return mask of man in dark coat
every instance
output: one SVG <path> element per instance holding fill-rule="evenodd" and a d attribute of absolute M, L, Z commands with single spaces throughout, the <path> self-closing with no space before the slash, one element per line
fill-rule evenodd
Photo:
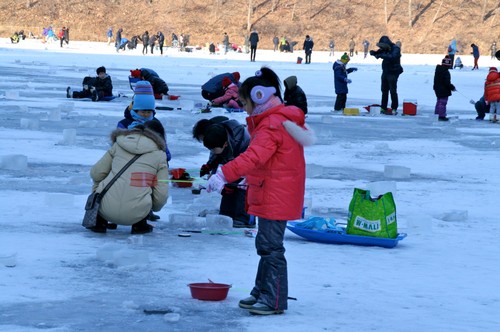
<path fill-rule="evenodd" d="M 256 51 L 257 49 L 257 45 L 259 41 L 259 36 L 256 30 L 253 30 L 249 37 L 250 47 L 250 52 L 251 62 L 255 62 Z"/>
<path fill-rule="evenodd" d="M 115 43 L 116 51 L 118 52 L 121 46 L 122 35 L 123 29 L 121 28 L 119 28 L 116 34 Z"/>
<path fill-rule="evenodd" d="M 157 32 L 158 44 L 161 55 L 163 55 L 163 48 L 165 40 L 165 38 L 164 34 L 160 31 Z"/>
<path fill-rule="evenodd" d="M 307 98 L 304 92 L 301 87 L 297 85 L 297 76 L 290 76 L 284 80 L 285 91 L 284 94 L 284 102 L 286 106 L 292 105 L 299 107 L 306 115 L 308 111 L 307 104 Z"/>
<path fill-rule="evenodd" d="M 140 39 L 143 43 L 143 48 L 142 53 L 143 55 L 148 53 L 149 39 L 149 32 L 147 31 L 145 31 Z"/>
<path fill-rule="evenodd" d="M 162 99 L 162 95 L 168 95 L 169 88 L 166 82 L 160 78 L 158 74 L 154 70 L 147 68 L 140 68 L 142 69 L 131 70 L 131 76 L 133 77 L 140 78 L 147 81 L 152 85 L 154 93 L 155 99 Z"/>
<path fill-rule="evenodd" d="M 309 35 L 306 35 L 306 37 L 303 45 L 303 49 L 305 52 L 305 62 L 306 64 L 310 64 L 311 60 L 311 56 L 313 47 L 314 47 L 314 43 L 312 39 Z"/>
<path fill-rule="evenodd" d="M 399 105 L 398 101 L 397 86 L 397 82 L 400 74 L 403 73 L 403 69 L 400 63 L 401 53 L 399 47 L 395 44 L 386 36 L 382 36 L 377 44 L 379 48 L 377 51 L 371 50 L 369 54 L 378 59 L 383 59 L 382 64 L 381 89 L 382 93 L 381 107 L 384 114 L 387 110 L 389 92 L 391 97 L 391 106 L 393 114 L 397 114 L 397 109 Z"/>

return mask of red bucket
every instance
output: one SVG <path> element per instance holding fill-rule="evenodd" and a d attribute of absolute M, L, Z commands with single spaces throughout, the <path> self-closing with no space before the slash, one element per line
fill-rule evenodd
<path fill-rule="evenodd" d="M 185 172 L 185 169 L 183 168 L 175 168 L 170 170 L 170 174 L 172 175 L 174 179 L 180 179 Z"/>
<path fill-rule="evenodd" d="M 199 300 L 210 301 L 220 301 L 226 299 L 229 290 L 232 286 L 227 284 L 213 283 L 192 283 L 188 285 L 190 288 L 192 297 Z"/>

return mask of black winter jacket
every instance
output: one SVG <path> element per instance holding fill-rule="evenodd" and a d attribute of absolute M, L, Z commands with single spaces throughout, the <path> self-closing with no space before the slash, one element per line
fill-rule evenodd
<path fill-rule="evenodd" d="M 150 69 L 146 68 L 141 68 L 141 75 L 146 81 L 150 82 L 153 88 L 153 90 L 155 94 L 160 94 L 167 95 L 169 90 L 168 86 L 165 81 L 160 78 L 156 72 Z"/>
<path fill-rule="evenodd" d="M 378 59 L 380 58 L 383 59 L 382 65 L 382 69 L 385 74 L 394 74 L 398 75 L 402 73 L 403 69 L 400 63 L 401 54 L 400 47 L 395 44 L 386 36 L 382 36 L 377 45 L 382 48 L 372 53 L 370 53 Z M 388 48 L 384 48 L 380 46 L 388 46 Z"/>
<path fill-rule="evenodd" d="M 99 95 L 102 90 L 104 96 L 112 96 L 112 91 L 113 87 L 111 78 L 110 76 L 106 74 L 106 76 L 103 80 L 98 77 L 96 78 L 95 83 L 95 88 L 97 91 Z"/>
<path fill-rule="evenodd" d="M 448 66 L 438 65 L 437 64 L 435 72 L 433 88 L 435 92 L 437 98 L 442 98 L 451 96 L 452 92 L 456 89 L 452 83 L 451 85 L 451 77 Z"/>
<path fill-rule="evenodd" d="M 306 115 L 308 111 L 307 104 L 307 99 L 305 94 L 303 90 L 297 84 L 297 76 L 290 76 L 284 80 L 285 89 L 284 96 L 284 100 L 286 107 L 291 105 L 299 107 Z"/>

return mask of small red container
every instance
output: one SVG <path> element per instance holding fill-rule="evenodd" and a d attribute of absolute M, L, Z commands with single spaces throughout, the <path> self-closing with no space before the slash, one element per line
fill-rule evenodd
<path fill-rule="evenodd" d="M 417 112 L 417 101 L 411 100 L 404 100 L 403 103 L 403 115 L 406 115 L 415 116 Z"/>
<path fill-rule="evenodd" d="M 220 301 L 226 299 L 229 290 L 232 286 L 227 284 L 213 283 L 192 283 L 187 285 L 190 287 L 192 297 L 196 299 L 207 301 Z"/>

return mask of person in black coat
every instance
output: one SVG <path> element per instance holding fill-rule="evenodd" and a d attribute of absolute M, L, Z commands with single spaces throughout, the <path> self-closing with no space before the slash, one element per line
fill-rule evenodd
<path fill-rule="evenodd" d="M 142 53 L 143 55 L 148 53 L 149 37 L 149 32 L 147 31 L 146 30 L 140 39 L 143 43 L 143 48 Z"/>
<path fill-rule="evenodd" d="M 121 42 L 123 29 L 121 28 L 119 28 L 116 34 L 115 43 L 116 52 L 118 52 L 121 46 Z"/>
<path fill-rule="evenodd" d="M 451 82 L 451 76 L 449 70 L 452 64 L 451 59 L 448 55 L 442 60 L 441 65 L 437 65 L 435 71 L 433 88 L 436 94 L 437 100 L 435 108 L 435 112 L 438 116 L 438 121 L 448 121 L 448 118 L 446 116 L 446 106 L 448 101 L 448 97 L 452 95 L 452 91 L 456 91 L 455 86 Z"/>
<path fill-rule="evenodd" d="M 311 56 L 314 45 L 312 38 L 308 35 L 307 34 L 303 45 L 303 49 L 305 52 L 305 62 L 306 64 L 310 64 L 311 62 Z"/>
<path fill-rule="evenodd" d="M 165 40 L 165 38 L 164 34 L 160 31 L 157 32 L 158 44 L 161 55 L 163 55 L 163 48 Z"/>
<path fill-rule="evenodd" d="M 251 62 L 255 62 L 256 51 L 257 49 L 257 45 L 259 41 L 259 36 L 256 30 L 253 30 L 249 38 L 250 48 L 250 52 Z"/>
<path fill-rule="evenodd" d="M 152 85 L 154 93 L 155 99 L 162 99 L 162 95 L 168 95 L 169 88 L 166 82 L 162 79 L 159 76 L 154 70 L 147 68 L 139 68 L 141 69 L 132 70 L 130 71 L 132 77 L 140 78 L 147 81 Z"/>
<path fill-rule="evenodd" d="M 391 106 L 393 114 L 397 114 L 397 109 L 399 105 L 397 90 L 397 82 L 400 74 L 403 73 L 403 69 L 400 63 L 401 53 L 399 46 L 395 44 L 386 36 L 382 36 L 377 44 L 379 48 L 377 51 L 371 50 L 369 54 L 378 59 L 383 59 L 382 64 L 381 89 L 382 93 L 381 107 L 384 114 L 387 110 L 389 92 L 391 97 Z"/>
<path fill-rule="evenodd" d="M 113 96 L 112 91 L 113 87 L 111 78 L 106 72 L 106 68 L 102 66 L 96 69 L 97 77 L 85 77 L 83 83 L 83 91 L 73 91 L 71 95 L 70 91 L 70 87 L 67 88 L 67 98 L 90 98 L 94 101 L 108 101 L 114 98 L 108 98 Z"/>
<path fill-rule="evenodd" d="M 488 103 L 487 105 L 483 95 L 478 101 L 474 103 L 477 114 L 476 120 L 483 120 L 485 116 L 485 113 L 489 113 L 490 111 L 490 106 Z"/>
<path fill-rule="evenodd" d="M 284 94 L 284 102 L 286 106 L 292 105 L 296 106 L 302 110 L 306 115 L 308 111 L 307 104 L 307 98 L 304 92 L 301 87 L 297 85 L 297 76 L 290 76 L 284 80 L 285 91 Z"/>

